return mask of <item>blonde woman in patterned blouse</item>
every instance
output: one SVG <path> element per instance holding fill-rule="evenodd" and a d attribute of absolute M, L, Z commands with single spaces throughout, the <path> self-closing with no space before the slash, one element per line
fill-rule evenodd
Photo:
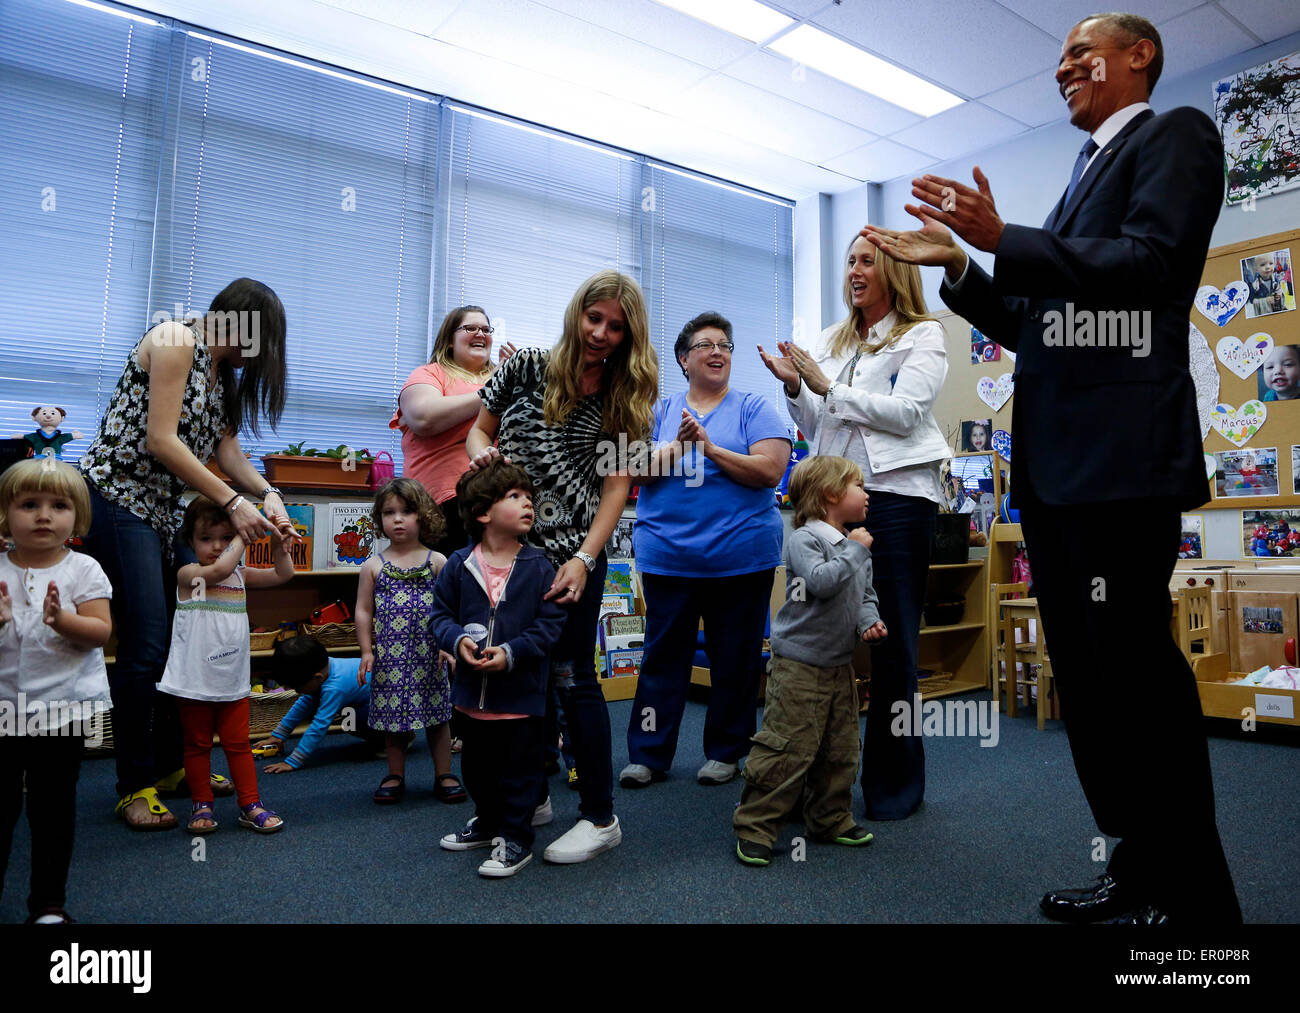
<path fill-rule="evenodd" d="M 260 282 L 241 277 L 218 294 L 203 317 L 157 324 L 132 348 L 95 440 L 79 463 L 91 493 L 92 521 L 83 549 L 100 563 L 113 586 L 112 611 L 117 638 L 116 663 L 110 668 L 119 816 L 134 830 L 164 830 L 178 823 L 158 798 L 158 789 L 178 791 L 183 774 L 181 737 L 174 704 L 156 690 L 168 653 L 170 616 L 175 606 L 176 543 L 183 514 L 182 495 L 190 488 L 223 506 L 238 534 L 248 543 L 268 533 L 278 538 L 294 536 L 282 499 L 245 458 L 236 435 L 245 423 L 256 434 L 260 414 L 275 428 L 285 400 L 285 313 L 277 294 Z M 263 500 L 267 516 L 205 466 L 212 456 L 241 490 Z M 233 790 L 227 778 L 215 777 L 213 789 L 227 795 Z"/>

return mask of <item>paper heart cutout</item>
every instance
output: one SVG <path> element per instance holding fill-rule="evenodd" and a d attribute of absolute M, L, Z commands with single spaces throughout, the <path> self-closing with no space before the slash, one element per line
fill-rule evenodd
<path fill-rule="evenodd" d="M 993 432 L 991 443 L 993 448 L 1004 461 L 1011 462 L 1011 434 L 1005 430 L 998 429 Z"/>
<path fill-rule="evenodd" d="M 1261 401 L 1253 399 L 1244 403 L 1238 409 L 1223 403 L 1215 405 L 1212 415 L 1212 426 L 1217 431 L 1236 446 L 1241 447 L 1260 430 L 1267 418 L 1267 409 Z"/>
<path fill-rule="evenodd" d="M 1216 357 L 1240 378 L 1247 379 L 1257 370 L 1274 348 L 1273 338 L 1265 332 L 1259 332 L 1242 341 L 1232 336 L 1222 337 L 1216 345 Z"/>
<path fill-rule="evenodd" d="M 1202 286 L 1195 294 L 1194 303 L 1199 312 L 1219 327 L 1224 327 L 1231 318 L 1245 306 L 1249 296 L 1249 288 L 1244 281 L 1232 281 L 1221 290 L 1211 285 Z"/>
<path fill-rule="evenodd" d="M 990 377 L 981 377 L 977 383 L 977 395 L 986 404 L 995 411 L 1000 410 L 1013 394 L 1014 381 L 1011 373 L 1004 373 L 995 380 Z"/>
<path fill-rule="evenodd" d="M 1206 479 L 1213 479 L 1216 473 L 1217 467 L 1214 455 L 1210 453 L 1203 454 L 1206 471 Z"/>

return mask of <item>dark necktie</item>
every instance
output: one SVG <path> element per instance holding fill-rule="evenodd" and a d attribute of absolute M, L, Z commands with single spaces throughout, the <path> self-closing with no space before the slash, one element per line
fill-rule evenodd
<path fill-rule="evenodd" d="M 1062 203 L 1063 208 L 1067 206 L 1090 160 L 1099 147 L 1090 136 L 1081 149 L 1075 163 Z"/>

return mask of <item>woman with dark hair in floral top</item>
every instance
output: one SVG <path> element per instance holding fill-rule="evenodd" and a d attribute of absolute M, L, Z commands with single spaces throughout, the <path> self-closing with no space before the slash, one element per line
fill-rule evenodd
<path fill-rule="evenodd" d="M 241 277 L 218 294 L 205 315 L 184 321 L 166 321 L 150 329 L 131 351 L 94 442 L 79 462 L 91 493 L 92 521 L 83 549 L 101 564 L 113 587 L 112 612 L 117 635 L 116 662 L 110 670 L 119 816 L 134 830 L 162 830 L 177 826 L 177 820 L 158 799 L 157 787 L 176 790 L 183 775 L 181 734 L 174 709 L 156 690 L 167 656 L 183 492 L 191 488 L 224 507 L 239 535 L 248 543 L 266 535 L 294 537 L 282 499 L 244 457 L 236 435 L 245 423 L 256 434 L 260 413 L 275 428 L 285 400 L 285 313 L 277 294 L 260 282 Z M 221 468 L 241 489 L 264 500 L 267 517 L 205 466 L 214 453 Z M 219 790 L 230 793 L 230 783 L 221 777 Z"/>

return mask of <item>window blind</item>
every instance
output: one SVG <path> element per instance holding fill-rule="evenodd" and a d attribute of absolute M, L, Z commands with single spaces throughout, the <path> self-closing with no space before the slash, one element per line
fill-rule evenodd
<path fill-rule="evenodd" d="M 66 409 L 65 433 L 76 429 L 91 437 L 120 373 L 126 353 L 148 326 L 146 309 L 169 30 L 160 23 L 65 3 L 5 0 L 0 48 L 0 217 L 6 224 L 0 235 L 0 435 L 33 431 L 32 408 L 48 403 Z M 74 463 L 89 444 L 87 439 L 68 444 L 62 455 Z"/>

